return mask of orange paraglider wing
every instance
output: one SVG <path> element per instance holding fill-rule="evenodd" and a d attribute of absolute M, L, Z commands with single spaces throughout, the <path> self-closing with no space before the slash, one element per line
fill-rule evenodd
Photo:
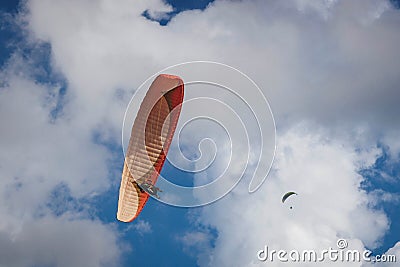
<path fill-rule="evenodd" d="M 138 180 L 145 181 L 150 181 L 153 186 L 156 182 L 163 165 L 177 125 L 184 94 L 184 85 L 182 79 L 174 75 L 161 74 L 152 83 L 140 107 L 132 128 L 131 135 L 125 159 L 120 188 L 117 215 L 117 219 L 123 222 L 131 222 L 140 214 L 150 195 L 142 190 L 137 183 Z"/>

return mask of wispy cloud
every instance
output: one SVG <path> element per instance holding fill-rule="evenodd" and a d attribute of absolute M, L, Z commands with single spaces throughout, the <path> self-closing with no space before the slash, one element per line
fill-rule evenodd
<path fill-rule="evenodd" d="M 134 230 L 141 235 L 148 234 L 153 232 L 151 224 L 147 221 L 140 219 L 137 220 L 126 228 L 126 232 L 130 231 L 132 229 Z"/>
<path fill-rule="evenodd" d="M 203 230 L 187 232 L 181 234 L 177 234 L 175 237 L 183 246 L 183 250 L 188 254 L 197 259 L 197 263 L 201 266 L 209 264 L 209 263 L 212 258 L 211 252 L 212 246 L 212 242 L 215 237 L 209 231 L 202 229 Z"/>

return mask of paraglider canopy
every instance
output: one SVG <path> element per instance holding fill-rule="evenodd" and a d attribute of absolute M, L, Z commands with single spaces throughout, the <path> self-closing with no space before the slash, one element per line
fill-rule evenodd
<path fill-rule="evenodd" d="M 163 192 L 155 184 L 165 161 L 178 121 L 184 94 L 184 87 L 183 80 L 177 76 L 165 74 L 159 74 L 152 83 L 145 96 L 142 102 L 132 127 L 129 143 L 125 157 L 119 194 L 117 219 L 123 222 L 131 222 L 139 215 L 146 203 L 150 194 L 158 199 L 158 192 Z"/>
<path fill-rule="evenodd" d="M 295 195 L 299 195 L 295 192 L 292 191 L 288 192 L 285 194 L 284 195 L 282 198 L 282 203 L 286 203 L 285 202 L 290 196 Z M 292 207 L 289 208 L 292 209 Z"/>

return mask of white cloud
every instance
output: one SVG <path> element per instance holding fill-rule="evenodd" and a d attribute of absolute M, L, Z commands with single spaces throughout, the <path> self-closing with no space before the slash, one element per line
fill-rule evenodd
<path fill-rule="evenodd" d="M 155 20 L 169 19 L 171 15 L 167 14 L 171 12 L 174 10 L 172 6 L 161 1 L 157 0 L 155 1 L 150 1 L 150 3 L 154 2 L 153 6 L 149 9 L 147 10 L 149 17 Z"/>
<path fill-rule="evenodd" d="M 339 141 L 331 139 L 319 133 L 308 133 L 306 124 L 302 124 L 279 136 L 278 149 L 273 169 L 265 184 L 256 193 L 248 195 L 245 184 L 240 184 L 233 192 L 217 202 L 202 209 L 199 219 L 204 225 L 216 228 L 218 235 L 215 248 L 211 250 L 212 256 L 203 266 L 247 266 L 251 264 L 259 264 L 256 253 L 266 245 L 271 249 L 299 250 L 314 249 L 318 251 L 336 246 L 336 242 L 340 237 L 349 241 L 349 248 L 362 250 L 365 246 L 375 249 L 390 225 L 384 212 L 373 208 L 374 194 L 369 195 L 359 187 L 363 179 L 358 173 L 359 168 L 369 166 L 379 154 L 376 148 L 374 153 L 367 151 L 368 156 L 362 155 L 364 151 L 356 152 L 355 148 L 348 143 L 344 144 Z M 281 202 L 282 195 L 293 190 L 298 193 L 283 204 Z M 271 266 L 281 266 L 276 261 Z"/>
<path fill-rule="evenodd" d="M 187 233 L 186 233 L 181 237 L 178 238 L 187 246 L 193 246 L 197 245 L 201 243 L 209 242 L 210 236 L 203 232 L 189 232 Z"/>
<path fill-rule="evenodd" d="M 385 191 L 381 189 L 377 189 L 372 191 L 371 190 L 370 196 L 371 194 L 371 200 L 372 204 L 393 203 L 399 203 L 400 201 L 400 195 L 395 193 L 390 193 Z"/>
<path fill-rule="evenodd" d="M 92 2 L 86 1 L 30 1 L 29 28 L 34 36 L 51 43 L 54 63 L 66 77 L 70 84 L 70 92 L 77 97 L 71 106 L 89 127 L 102 120 L 118 130 L 124 105 L 113 100 L 115 88 L 134 89 L 149 76 L 166 66 L 185 61 L 198 59 L 219 61 L 230 64 L 249 74 L 265 92 L 271 103 L 279 128 L 302 118 L 311 118 L 330 127 L 338 125 L 352 130 L 355 120 L 358 124 L 365 123 L 374 134 L 381 129 L 394 128 L 397 132 L 398 119 L 397 90 L 399 61 L 396 44 L 400 41 L 396 19 L 397 12 L 389 8 L 388 2 L 364 1 L 327 1 L 320 5 L 327 6 L 333 15 L 322 21 L 318 13 L 305 14 L 299 11 L 298 4 L 288 4 L 281 1 L 216 1 L 203 11 L 187 11 L 179 13 L 165 28 L 145 19 L 139 15 L 152 6 L 144 2 L 122 1 L 118 7 L 105 0 Z M 371 12 L 381 10 L 380 5 L 387 5 L 378 18 L 365 25 L 358 19 L 369 17 Z M 305 6 L 313 6 L 316 1 L 296 1 Z M 69 17 L 75 17 L 72 24 Z"/>
<path fill-rule="evenodd" d="M 74 266 L 86 266 L 90 267 L 105 266 L 119 266 L 119 256 L 121 252 L 118 248 L 118 243 L 116 231 L 100 222 L 79 218 L 73 218 L 75 216 L 65 215 L 57 218 L 50 216 L 21 222 L 18 231 L 6 231 L 0 227 L 0 266 L 17 267 L 26 267 L 35 265 L 46 266 L 57 266 L 61 267 Z"/>
<path fill-rule="evenodd" d="M 390 144 L 389 149 L 389 153 L 391 157 L 394 161 L 398 160 L 400 156 L 400 143 L 398 140 L 397 135 L 398 137 L 398 132 L 396 131 L 390 131 L 386 133 L 383 139 L 383 142 L 386 144 Z"/>
<path fill-rule="evenodd" d="M 71 188 L 74 196 L 82 197 L 93 192 L 105 190 L 108 186 L 106 162 L 109 156 L 107 150 L 93 141 L 93 129 L 80 127 L 76 121 L 66 117 L 61 117 L 53 123 L 50 114 L 56 103 L 59 92 L 59 87 L 34 82 L 29 76 L 15 74 L 17 66 L 9 66 L 7 74 L 7 86 L 0 91 L 1 112 L 0 119 L 3 125 L 2 136 L 0 143 L 3 148 L 0 154 L 4 176 L 2 182 L 18 181 L 26 185 L 29 192 L 31 186 L 37 186 L 37 190 L 45 192 L 56 184 L 64 181 Z M 46 198 L 46 193 L 32 195 L 33 198 Z M 23 187 L 19 190 L 19 194 L 27 194 Z M 13 64 L 23 64 L 18 58 Z M 37 203 L 30 201 L 23 205 Z"/>
<path fill-rule="evenodd" d="M 151 224 L 147 221 L 143 221 L 145 220 L 138 219 L 137 221 L 130 225 L 127 229 L 127 231 L 132 228 L 136 230 L 139 234 L 143 235 L 144 234 L 152 233 L 152 229 Z"/>
<path fill-rule="evenodd" d="M 4 70 L 2 76 L 6 77 L 5 84 L 0 90 L 0 119 L 2 126 L 0 165 L 0 215 L 2 219 L 0 225 L 0 266 L 12 266 L 19 267 L 36 265 L 65 266 L 117 266 L 121 254 L 120 245 L 117 241 L 118 235 L 113 226 L 105 224 L 86 215 L 79 215 L 74 207 L 68 207 L 68 202 L 62 201 L 58 204 L 66 207 L 52 207 L 64 211 L 60 217 L 55 217 L 46 205 L 53 202 L 51 192 L 60 184 L 66 185 L 73 198 L 87 197 L 106 190 L 109 186 L 106 163 L 109 157 L 105 148 L 93 142 L 91 129 L 77 128 L 75 122 L 62 117 L 53 122 L 50 113 L 56 104 L 60 88 L 56 85 L 38 83 L 32 79 L 33 71 L 30 64 L 15 55 Z"/>
<path fill-rule="evenodd" d="M 176 239 L 183 244 L 183 248 L 186 253 L 192 256 L 197 258 L 197 262 L 199 266 L 203 266 L 211 260 L 212 256 L 210 252 L 211 241 L 212 239 L 212 235 L 209 231 L 205 230 L 200 230 L 202 231 L 197 231 L 187 232 L 182 235 L 177 235 Z"/>

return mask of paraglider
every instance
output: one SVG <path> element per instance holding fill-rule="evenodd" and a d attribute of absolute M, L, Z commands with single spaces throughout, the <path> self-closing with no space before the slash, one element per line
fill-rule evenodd
<path fill-rule="evenodd" d="M 132 127 L 128 148 L 126 152 L 119 194 L 117 219 L 123 222 L 131 222 L 138 216 L 144 207 L 150 195 L 159 198 L 158 193 L 163 191 L 155 185 L 162 168 L 177 125 L 181 109 L 184 93 L 184 85 L 182 79 L 177 76 L 161 74 L 153 81 L 142 102 Z"/>
<path fill-rule="evenodd" d="M 282 203 L 286 203 L 285 202 L 290 196 L 295 195 L 299 195 L 295 192 L 292 191 L 288 192 L 285 194 L 284 195 L 282 198 Z M 292 206 L 289 208 L 292 209 Z"/>

